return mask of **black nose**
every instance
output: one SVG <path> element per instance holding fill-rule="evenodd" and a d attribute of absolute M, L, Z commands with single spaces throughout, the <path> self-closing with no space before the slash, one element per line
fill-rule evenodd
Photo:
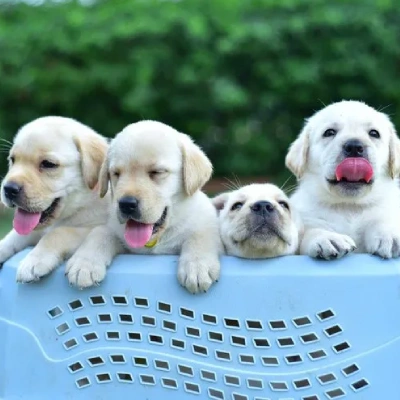
<path fill-rule="evenodd" d="M 344 154 L 348 157 L 363 157 L 364 153 L 364 147 L 363 143 L 356 139 L 351 139 L 344 143 L 343 148 Z"/>
<path fill-rule="evenodd" d="M 259 215 L 264 215 L 272 213 L 275 209 L 273 205 L 270 202 L 266 201 L 259 201 L 255 203 L 250 207 L 253 213 Z"/>
<path fill-rule="evenodd" d="M 119 208 L 121 212 L 122 213 L 127 216 L 131 216 L 136 217 L 139 215 L 139 200 L 135 197 L 131 196 L 127 196 L 122 198 L 119 200 Z"/>
<path fill-rule="evenodd" d="M 7 182 L 3 187 L 4 193 L 6 198 L 11 201 L 16 200 L 16 199 L 21 191 L 22 190 L 22 186 L 14 182 Z"/>

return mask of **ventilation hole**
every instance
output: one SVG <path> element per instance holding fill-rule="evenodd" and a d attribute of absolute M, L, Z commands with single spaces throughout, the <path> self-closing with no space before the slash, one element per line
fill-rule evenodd
<path fill-rule="evenodd" d="M 180 310 L 180 314 L 182 317 L 190 319 L 194 319 L 195 317 L 194 311 L 181 307 Z"/>
<path fill-rule="evenodd" d="M 165 370 L 165 371 L 169 371 L 170 369 L 168 361 L 158 360 L 154 360 L 154 364 L 156 369 Z"/>
<path fill-rule="evenodd" d="M 126 363 L 126 361 L 124 355 L 110 355 L 110 361 L 115 364 L 121 364 Z"/>
<path fill-rule="evenodd" d="M 279 361 L 277 357 L 262 357 L 262 363 L 266 366 L 275 366 L 279 365 Z"/>
<path fill-rule="evenodd" d="M 294 340 L 290 337 L 287 337 L 283 338 L 278 338 L 277 340 L 279 347 L 290 347 L 295 345 Z"/>
<path fill-rule="evenodd" d="M 269 325 L 272 330 L 282 330 L 287 328 L 285 321 L 281 320 L 272 320 L 274 321 L 269 321 Z"/>
<path fill-rule="evenodd" d="M 185 350 L 185 342 L 182 340 L 176 339 L 172 339 L 171 342 L 171 347 L 183 350 L 184 348 Z"/>
<path fill-rule="evenodd" d="M 262 330 L 263 328 L 261 321 L 253 320 L 246 320 L 246 325 L 248 330 Z"/>
<path fill-rule="evenodd" d="M 237 393 L 232 393 L 233 400 L 248 400 L 248 396 L 239 394 Z"/>
<path fill-rule="evenodd" d="M 216 325 L 217 323 L 217 317 L 213 315 L 205 314 L 204 315 L 203 313 L 202 318 L 203 323 Z"/>
<path fill-rule="evenodd" d="M 265 338 L 255 338 L 253 339 L 254 345 L 255 347 L 260 348 L 265 348 L 270 347 L 270 345 L 269 341 Z"/>
<path fill-rule="evenodd" d="M 83 369 L 84 368 L 82 364 L 80 362 L 76 362 L 74 363 L 69 365 L 68 368 L 72 374 L 73 373 L 74 373 L 79 371 Z"/>
<path fill-rule="evenodd" d="M 208 389 L 209 397 L 213 399 L 224 400 L 224 392 L 220 390 L 212 388 L 210 388 Z"/>
<path fill-rule="evenodd" d="M 102 305 L 106 304 L 106 301 L 103 296 L 99 295 L 97 296 L 93 296 L 89 297 L 89 300 L 92 306 L 95 306 Z"/>
<path fill-rule="evenodd" d="M 133 362 L 135 366 L 146 367 L 148 367 L 148 363 L 147 358 L 143 357 L 133 357 Z"/>
<path fill-rule="evenodd" d="M 140 382 L 145 385 L 155 385 L 155 380 L 154 376 L 150 375 L 140 375 Z"/>
<path fill-rule="evenodd" d="M 312 395 L 310 396 L 302 397 L 302 400 L 320 400 L 318 396 L 316 395 Z"/>
<path fill-rule="evenodd" d="M 326 392 L 327 397 L 330 399 L 334 399 L 339 398 L 345 395 L 346 393 L 341 388 L 337 388 L 337 389 L 330 390 Z"/>
<path fill-rule="evenodd" d="M 112 318 L 111 314 L 99 314 L 98 317 L 98 322 L 101 323 L 110 323 L 112 322 Z"/>
<path fill-rule="evenodd" d="M 254 356 L 250 355 L 245 355 L 241 354 L 240 356 L 239 354 L 239 359 L 240 363 L 245 364 L 253 364 L 255 363 Z"/>
<path fill-rule="evenodd" d="M 133 324 L 134 322 L 133 316 L 130 314 L 119 314 L 119 322 L 123 324 Z"/>
<path fill-rule="evenodd" d="M 270 382 L 270 386 L 273 391 L 286 391 L 288 390 L 288 386 L 286 382 Z"/>
<path fill-rule="evenodd" d="M 358 381 L 351 384 L 352 388 L 356 391 L 358 391 L 368 386 L 369 384 L 367 380 L 366 379 L 362 379 Z"/>
<path fill-rule="evenodd" d="M 225 384 L 228 385 L 236 386 L 240 386 L 240 378 L 236 376 L 232 376 L 226 375 L 224 377 Z"/>
<path fill-rule="evenodd" d="M 85 377 L 78 379 L 76 382 L 76 383 L 78 387 L 78 388 L 82 388 L 90 385 L 90 380 L 86 377 Z"/>
<path fill-rule="evenodd" d="M 317 316 L 320 321 L 324 321 L 333 318 L 335 315 L 333 311 L 334 310 L 329 309 L 327 310 L 322 311 L 318 313 L 317 312 Z"/>
<path fill-rule="evenodd" d="M 88 319 L 90 318 L 84 317 L 80 317 L 75 319 L 75 322 L 77 326 L 86 326 L 91 324 L 90 320 Z"/>
<path fill-rule="evenodd" d="M 254 379 L 248 379 L 247 382 L 248 387 L 252 389 L 262 389 L 263 387 L 263 382 L 262 380 Z"/>
<path fill-rule="evenodd" d="M 101 373 L 96 375 L 96 380 L 97 378 L 98 383 L 104 383 L 111 382 L 111 377 L 109 373 Z"/>
<path fill-rule="evenodd" d="M 88 358 L 88 362 L 90 366 L 94 367 L 96 366 L 103 365 L 105 363 L 102 357 L 98 356 L 94 357 Z"/>
<path fill-rule="evenodd" d="M 141 333 L 139 332 L 128 332 L 127 335 L 129 341 L 134 341 L 138 342 L 142 340 Z"/>
<path fill-rule="evenodd" d="M 297 380 L 293 382 L 294 387 L 297 389 L 302 389 L 311 387 L 311 384 L 309 380 L 307 379 L 300 379 L 302 380 Z"/>
<path fill-rule="evenodd" d="M 309 333 L 307 334 L 301 335 L 300 338 L 301 340 L 304 344 L 313 343 L 319 340 L 318 336 L 314 333 Z"/>
<path fill-rule="evenodd" d="M 195 337 L 199 338 L 200 336 L 200 329 L 192 327 L 186 327 L 186 335 L 191 337 Z"/>
<path fill-rule="evenodd" d="M 201 379 L 208 381 L 216 382 L 216 374 L 214 372 L 205 370 L 202 370 L 200 371 Z"/>
<path fill-rule="evenodd" d="M 83 308 L 83 304 L 78 298 L 77 300 L 71 301 L 68 305 L 71 311 L 74 311 Z"/>
<path fill-rule="evenodd" d="M 118 372 L 117 375 L 118 381 L 122 382 L 123 383 L 131 383 L 133 382 L 133 378 L 131 374 L 130 373 L 122 372 Z"/>
<path fill-rule="evenodd" d="M 216 358 L 220 360 L 226 361 L 230 361 L 231 360 L 231 356 L 229 352 L 218 350 L 216 350 Z"/>
<path fill-rule="evenodd" d="M 63 314 L 63 310 L 59 307 L 57 306 L 52 309 L 51 308 L 48 312 L 49 317 L 53 319 Z"/>
<path fill-rule="evenodd" d="M 237 346 L 246 346 L 246 339 L 245 337 L 237 336 L 231 336 L 231 344 Z"/>
<path fill-rule="evenodd" d="M 178 387 L 176 380 L 168 378 L 162 378 L 162 385 L 167 388 L 170 388 L 177 389 Z"/>
<path fill-rule="evenodd" d="M 333 347 L 334 351 L 338 353 L 344 352 L 345 351 L 351 348 L 350 344 L 347 342 L 343 342 L 338 344 L 334 346 Z"/>
<path fill-rule="evenodd" d="M 226 328 L 240 329 L 240 321 L 236 319 L 226 318 L 224 318 L 224 323 Z"/>
<path fill-rule="evenodd" d="M 124 296 L 112 296 L 112 300 L 114 305 L 119 306 L 124 306 L 128 305 L 128 301 L 126 297 Z"/>
<path fill-rule="evenodd" d="M 208 351 L 207 347 L 198 345 L 193 345 L 193 353 L 206 356 L 208 355 Z"/>
<path fill-rule="evenodd" d="M 106 332 L 106 339 L 109 340 L 119 340 L 120 338 L 120 333 L 117 331 L 110 331 Z"/>
<path fill-rule="evenodd" d="M 70 339 L 65 342 L 64 343 L 64 347 L 68 350 L 73 348 L 77 346 L 78 344 L 77 340 L 75 338 L 71 338 L 73 339 Z"/>
<path fill-rule="evenodd" d="M 301 363 L 303 360 L 301 356 L 302 355 L 297 354 L 295 355 L 289 355 L 285 357 L 285 359 L 288 364 L 292 364 Z"/>
<path fill-rule="evenodd" d="M 342 332 L 342 328 L 338 325 L 335 325 L 325 329 L 324 332 L 325 330 L 326 335 L 330 337 L 338 334 Z"/>
<path fill-rule="evenodd" d="M 148 299 L 144 298 L 141 298 L 137 297 L 135 298 L 134 299 L 134 303 L 136 307 L 143 308 L 148 308 L 149 306 L 149 304 Z"/>
<path fill-rule="evenodd" d="M 149 336 L 149 342 L 153 344 L 156 344 L 160 345 L 164 344 L 163 339 L 163 337 L 159 335 L 155 335 L 151 334 Z"/>
<path fill-rule="evenodd" d="M 56 330 L 59 335 L 62 335 L 69 331 L 70 329 L 69 325 L 66 322 L 56 327 Z"/>
<path fill-rule="evenodd" d="M 208 331 L 208 339 L 211 341 L 219 342 L 223 342 L 223 334 L 219 332 Z"/>
<path fill-rule="evenodd" d="M 156 325 L 156 319 L 154 317 L 146 316 L 142 316 L 142 325 L 147 326 L 155 327 Z"/>
<path fill-rule="evenodd" d="M 157 306 L 157 310 L 160 312 L 170 314 L 172 312 L 172 308 L 170 304 L 162 302 L 158 302 Z"/>
<path fill-rule="evenodd" d="M 313 360 L 315 360 L 323 358 L 327 356 L 326 352 L 322 349 L 320 350 L 313 351 L 309 353 L 308 353 L 310 358 Z"/>
<path fill-rule="evenodd" d="M 176 332 L 177 329 L 176 324 L 175 322 L 166 320 L 163 320 L 162 327 L 165 330 L 169 331 Z"/>
<path fill-rule="evenodd" d="M 317 377 L 317 378 L 322 385 L 330 383 L 335 381 L 336 380 L 336 376 L 332 373 L 328 373 Z"/>
<path fill-rule="evenodd" d="M 191 367 L 183 365 L 178 365 L 177 368 L 178 368 L 178 372 L 183 375 L 190 376 L 192 377 L 193 375 L 193 369 Z"/>
<path fill-rule="evenodd" d="M 194 383 L 186 382 L 184 383 L 185 389 L 186 391 L 192 393 L 199 394 L 200 392 L 200 390 L 199 385 L 198 385 Z"/>
<path fill-rule="evenodd" d="M 293 319 L 293 322 L 296 327 L 298 327 L 307 326 L 312 324 L 312 322 L 309 317 L 305 316 L 306 317 L 300 317 Z"/>
<path fill-rule="evenodd" d="M 91 342 L 95 341 L 99 339 L 98 335 L 94 332 L 89 332 L 91 333 L 87 333 L 83 335 L 84 341 L 87 342 Z"/>
<path fill-rule="evenodd" d="M 349 376 L 354 374 L 359 371 L 359 367 L 355 364 L 352 364 L 347 367 L 343 368 L 342 371 L 345 376 Z"/>

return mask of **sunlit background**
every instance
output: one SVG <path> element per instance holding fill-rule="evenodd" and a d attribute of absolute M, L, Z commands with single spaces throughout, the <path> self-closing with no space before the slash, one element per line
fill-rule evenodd
<path fill-rule="evenodd" d="M 290 175 L 284 168 L 284 156 L 290 143 L 301 128 L 304 119 L 324 104 L 343 99 L 360 99 L 390 114 L 396 124 L 400 125 L 400 8 L 397 0 L 354 0 L 342 1 L 320 0 L 157 0 L 122 0 L 60 1 L 0 1 L 0 138 L 10 140 L 20 126 L 37 117 L 51 114 L 74 117 L 110 138 L 127 124 L 143 119 L 160 120 L 194 137 L 212 159 L 215 168 L 214 181 L 207 189 L 210 194 L 225 190 L 226 179 L 244 181 L 269 180 L 282 184 Z M 7 144 L 0 144 L 0 175 L 4 176 L 6 169 Z M 0 237 L 10 227 L 10 216 L 0 209 Z"/>

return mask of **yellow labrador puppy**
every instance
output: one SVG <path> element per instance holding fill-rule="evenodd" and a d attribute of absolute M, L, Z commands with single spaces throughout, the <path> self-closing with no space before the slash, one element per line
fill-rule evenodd
<path fill-rule="evenodd" d="M 301 222 L 298 216 L 294 213 L 284 192 L 273 184 L 252 184 L 228 193 L 224 193 L 214 198 L 213 203 L 219 212 L 219 219 L 220 233 L 226 254 L 244 258 L 269 258 L 297 253 L 299 239 L 299 232 L 301 228 Z"/>
<path fill-rule="evenodd" d="M 48 274 L 60 264 L 69 254 L 73 253 L 92 227 L 105 222 L 107 215 L 107 199 L 101 200 L 94 189 L 98 181 L 98 175 L 108 147 L 105 139 L 88 127 L 72 119 L 60 117 L 42 117 L 31 122 L 21 128 L 17 134 L 9 154 L 9 170 L 1 185 L 1 200 L 7 206 L 15 209 L 13 229 L 0 243 L 0 263 L 4 263 L 11 256 L 29 246 L 37 245 L 21 263 L 17 271 L 17 281 L 22 283 L 35 281 Z"/>
<path fill-rule="evenodd" d="M 95 228 L 67 264 L 67 273 L 70 283 L 82 288 L 97 284 L 104 279 L 107 268 L 118 253 L 128 252 L 142 254 L 180 254 L 178 273 L 179 282 L 191 292 L 206 291 L 219 276 L 220 271 L 219 254 L 221 250 L 216 212 L 208 198 L 200 190 L 209 179 L 212 172 L 212 165 L 200 148 L 187 136 L 162 123 L 153 121 L 143 121 L 129 125 L 122 130 L 111 143 L 107 159 L 102 168 L 100 176 L 100 190 L 103 197 L 111 186 L 112 202 L 109 221 L 106 226 Z"/>
<path fill-rule="evenodd" d="M 286 165 L 298 178 L 300 185 L 290 201 L 300 210 L 306 229 L 300 248 L 301 253 L 324 259 L 335 259 L 353 251 L 376 254 L 384 258 L 400 257 L 400 192 L 398 178 L 400 163 L 400 141 L 388 116 L 359 101 L 343 101 L 329 105 L 308 119 L 300 135 L 290 148 L 286 160 Z"/>

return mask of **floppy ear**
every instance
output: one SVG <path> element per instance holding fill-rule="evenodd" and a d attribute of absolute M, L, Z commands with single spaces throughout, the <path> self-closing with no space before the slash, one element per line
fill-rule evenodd
<path fill-rule="evenodd" d="M 389 145 L 389 174 L 392 179 L 397 178 L 400 172 L 400 140 L 397 135 L 395 128 L 392 125 L 391 130 L 391 135 Z"/>
<path fill-rule="evenodd" d="M 217 210 L 217 211 L 221 211 L 225 206 L 227 202 L 229 197 L 229 193 L 223 193 L 215 197 L 211 200 L 212 202 L 212 203 Z"/>
<path fill-rule="evenodd" d="M 81 168 L 84 180 L 89 189 L 93 190 L 98 182 L 99 172 L 107 151 L 108 146 L 106 140 L 100 136 L 94 134 L 92 135 L 84 134 L 86 135 L 75 136 L 75 143 L 80 154 L 81 158 Z"/>
<path fill-rule="evenodd" d="M 181 146 L 183 161 L 183 181 L 185 192 L 190 196 L 203 187 L 206 182 L 210 179 L 212 172 L 212 164 L 208 158 L 198 146 L 194 143 L 190 137 L 184 134 L 181 134 Z"/>
<path fill-rule="evenodd" d="M 99 176 L 100 196 L 102 198 L 105 196 L 108 190 L 109 182 L 108 159 L 108 155 L 105 160 L 104 160 L 100 170 Z"/>
<path fill-rule="evenodd" d="M 292 143 L 287 154 L 285 162 L 286 166 L 298 179 L 301 178 L 305 171 L 308 159 L 309 145 L 309 127 L 307 123 L 306 124 L 296 140 Z"/>

